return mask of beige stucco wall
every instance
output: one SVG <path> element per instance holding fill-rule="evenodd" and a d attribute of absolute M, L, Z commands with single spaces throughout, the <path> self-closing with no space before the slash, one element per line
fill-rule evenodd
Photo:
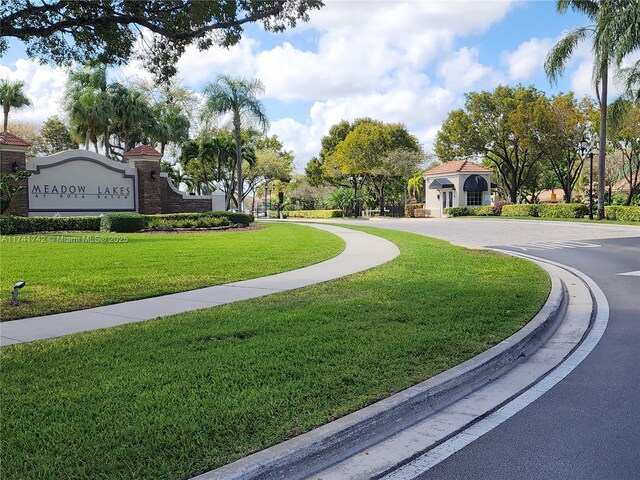
<path fill-rule="evenodd" d="M 466 192 L 463 191 L 463 185 L 467 178 L 472 175 L 479 175 L 485 179 L 490 189 L 491 182 L 491 174 L 483 172 L 467 172 L 463 173 L 459 173 L 439 175 L 431 175 L 425 176 L 426 193 L 425 196 L 425 208 L 431 211 L 431 217 L 439 217 L 443 216 L 442 209 L 442 197 L 438 198 L 438 194 L 442 194 L 451 190 L 445 189 L 440 192 L 434 189 L 429 189 L 430 183 L 437 179 L 449 179 L 454 186 L 453 195 L 453 205 L 446 205 L 455 207 L 462 206 L 466 206 Z M 482 205 L 491 205 L 490 190 L 483 193 Z"/>

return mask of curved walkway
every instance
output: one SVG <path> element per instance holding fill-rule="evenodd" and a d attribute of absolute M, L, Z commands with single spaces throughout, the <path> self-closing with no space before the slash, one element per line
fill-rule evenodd
<path fill-rule="evenodd" d="M 299 288 L 335 279 L 383 264 L 397 257 L 400 252 L 396 245 L 389 241 L 377 236 L 354 230 L 328 225 L 304 224 L 336 235 L 343 239 L 346 245 L 344 251 L 336 257 L 323 262 L 299 269 L 274 275 L 173 294 L 65 313 L 10 321 L 0 323 L 0 346 L 45 339 L 147 320 L 159 317 L 217 306 Z"/>

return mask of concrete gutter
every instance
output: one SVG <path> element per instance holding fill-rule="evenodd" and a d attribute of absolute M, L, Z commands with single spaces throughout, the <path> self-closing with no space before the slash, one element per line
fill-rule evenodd
<path fill-rule="evenodd" d="M 551 292 L 543 308 L 525 327 L 497 345 L 473 358 L 436 376 L 371 405 L 311 431 L 212 471 L 197 476 L 192 480 L 303 479 L 351 456 L 409 427 L 462 398 L 481 386 L 494 380 L 518 363 L 520 359 L 529 357 L 553 334 L 562 320 L 568 304 L 567 289 L 557 275 L 551 275 Z"/>

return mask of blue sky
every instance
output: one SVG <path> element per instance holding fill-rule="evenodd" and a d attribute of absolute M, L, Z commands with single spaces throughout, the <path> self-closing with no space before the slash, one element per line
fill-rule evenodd
<path fill-rule="evenodd" d="M 266 87 L 264 101 L 272 129 L 295 154 L 298 169 L 302 169 L 310 157 L 317 154 L 321 137 L 339 120 L 368 116 L 388 122 L 403 122 L 429 150 L 439 126 L 449 111 L 462 106 L 465 92 L 493 88 L 499 84 L 531 84 L 550 93 L 573 90 L 580 96 L 594 93 L 591 84 L 591 56 L 588 43 L 578 50 L 558 86 L 551 87 L 544 74 L 543 63 L 547 51 L 566 30 L 586 24 L 587 19 L 572 12 L 561 15 L 556 12 L 555 1 L 462 0 L 440 1 L 329 1 L 321 11 L 311 12 L 311 22 L 280 34 L 266 33 L 256 26 L 249 26 L 239 44 L 229 49 L 214 48 L 206 52 L 189 49 L 179 63 L 179 76 L 185 85 L 197 91 L 221 73 L 260 78 Z M 12 42 L 0 65 L 0 77 L 25 80 L 33 106 L 11 114 L 14 120 L 41 122 L 53 114 L 61 115 L 60 101 L 66 77 L 66 70 L 29 61 L 20 42 Z M 110 71 L 110 79 L 126 80 L 147 75 L 138 61 Z"/>

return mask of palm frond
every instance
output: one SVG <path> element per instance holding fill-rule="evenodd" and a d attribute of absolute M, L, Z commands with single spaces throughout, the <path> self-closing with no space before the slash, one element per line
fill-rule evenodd
<path fill-rule="evenodd" d="M 564 72 L 566 65 L 573 54 L 578 44 L 588 36 L 591 30 L 591 27 L 581 27 L 568 32 L 559 42 L 554 45 L 547 55 L 544 65 L 545 72 L 551 83 L 556 84 Z"/>

